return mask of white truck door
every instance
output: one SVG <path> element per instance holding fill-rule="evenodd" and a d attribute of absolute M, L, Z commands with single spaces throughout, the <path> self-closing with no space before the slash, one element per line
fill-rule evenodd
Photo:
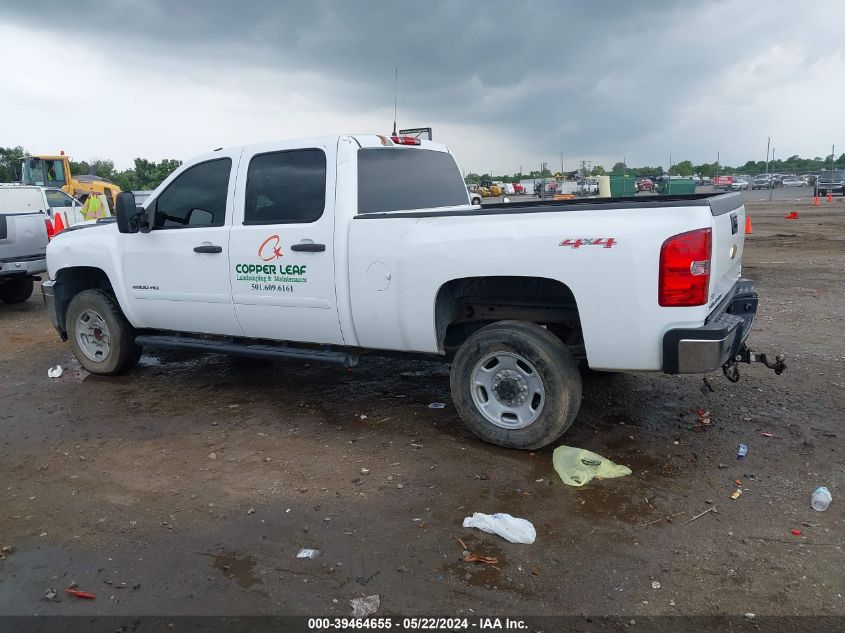
<path fill-rule="evenodd" d="M 236 211 L 230 239 L 231 255 L 230 274 L 235 311 L 244 333 L 248 337 L 342 345 L 343 339 L 339 323 L 336 297 L 333 247 L 336 170 L 336 144 L 318 142 L 308 148 L 284 143 L 274 143 L 246 149 L 241 160 L 241 173 L 236 190 Z"/>
<path fill-rule="evenodd" d="M 232 154 L 218 152 L 188 167 L 176 176 L 147 207 L 154 220 L 152 230 L 147 233 L 123 234 L 125 281 L 137 327 L 240 336 L 242 332 L 235 315 L 231 294 L 229 274 L 229 241 L 236 175 L 240 150 Z"/>

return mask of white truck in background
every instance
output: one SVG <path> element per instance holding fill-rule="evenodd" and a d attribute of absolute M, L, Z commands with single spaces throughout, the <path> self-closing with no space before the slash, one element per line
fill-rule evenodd
<path fill-rule="evenodd" d="M 129 370 L 146 347 L 177 348 L 275 358 L 296 358 L 354 365 L 360 355 L 401 352 L 450 362 L 453 400 L 465 423 L 482 439 L 508 448 L 535 449 L 553 442 L 574 422 L 581 400 L 580 362 L 595 370 L 700 373 L 723 369 L 730 378 L 739 378 L 735 362 L 761 360 L 780 373 L 785 366 L 752 353 L 746 346 L 758 300 L 751 282 L 741 277 L 745 213 L 740 194 L 554 201 L 472 207 L 458 166 L 446 146 L 409 137 L 360 135 L 325 137 L 216 150 L 186 162 L 154 191 L 143 208 L 136 207 L 131 193 L 120 193 L 115 220 L 79 225 L 58 235 L 47 248 L 49 279 L 42 287 L 50 318 L 85 369 L 108 376 Z"/>

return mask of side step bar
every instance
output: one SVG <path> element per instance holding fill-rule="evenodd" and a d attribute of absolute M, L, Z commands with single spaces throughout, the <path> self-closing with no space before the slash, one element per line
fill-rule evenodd
<path fill-rule="evenodd" d="M 136 345 L 144 346 L 174 349 L 186 349 L 256 358 L 282 358 L 338 364 L 347 367 L 355 366 L 358 362 L 358 357 L 346 353 L 326 350 L 313 350 L 269 345 L 241 343 L 175 336 L 159 335 L 140 335 L 135 338 Z"/>

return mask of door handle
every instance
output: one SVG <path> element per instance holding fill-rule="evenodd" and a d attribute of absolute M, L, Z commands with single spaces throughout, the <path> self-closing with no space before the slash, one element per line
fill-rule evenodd
<path fill-rule="evenodd" d="M 324 252 L 326 248 L 325 244 L 311 243 L 299 243 L 291 246 L 290 250 L 294 251 L 309 252 Z"/>
<path fill-rule="evenodd" d="M 222 246 L 209 244 L 202 244 L 193 248 L 193 251 L 197 253 L 221 253 L 223 249 L 222 250 Z"/>

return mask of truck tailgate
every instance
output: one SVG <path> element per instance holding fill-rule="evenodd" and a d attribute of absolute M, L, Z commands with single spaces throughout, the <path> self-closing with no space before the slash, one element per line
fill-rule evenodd
<path fill-rule="evenodd" d="M 17 213 L 5 211 L 0 213 L 0 262 L 10 262 L 26 258 L 45 257 L 48 240 L 45 222 L 46 217 L 43 212 L 31 212 Z"/>
<path fill-rule="evenodd" d="M 713 218 L 712 252 L 711 263 L 711 278 L 709 304 L 711 308 L 716 306 L 732 288 L 741 275 L 741 266 L 744 244 L 745 211 L 741 194 L 727 195 L 710 205 Z"/>

